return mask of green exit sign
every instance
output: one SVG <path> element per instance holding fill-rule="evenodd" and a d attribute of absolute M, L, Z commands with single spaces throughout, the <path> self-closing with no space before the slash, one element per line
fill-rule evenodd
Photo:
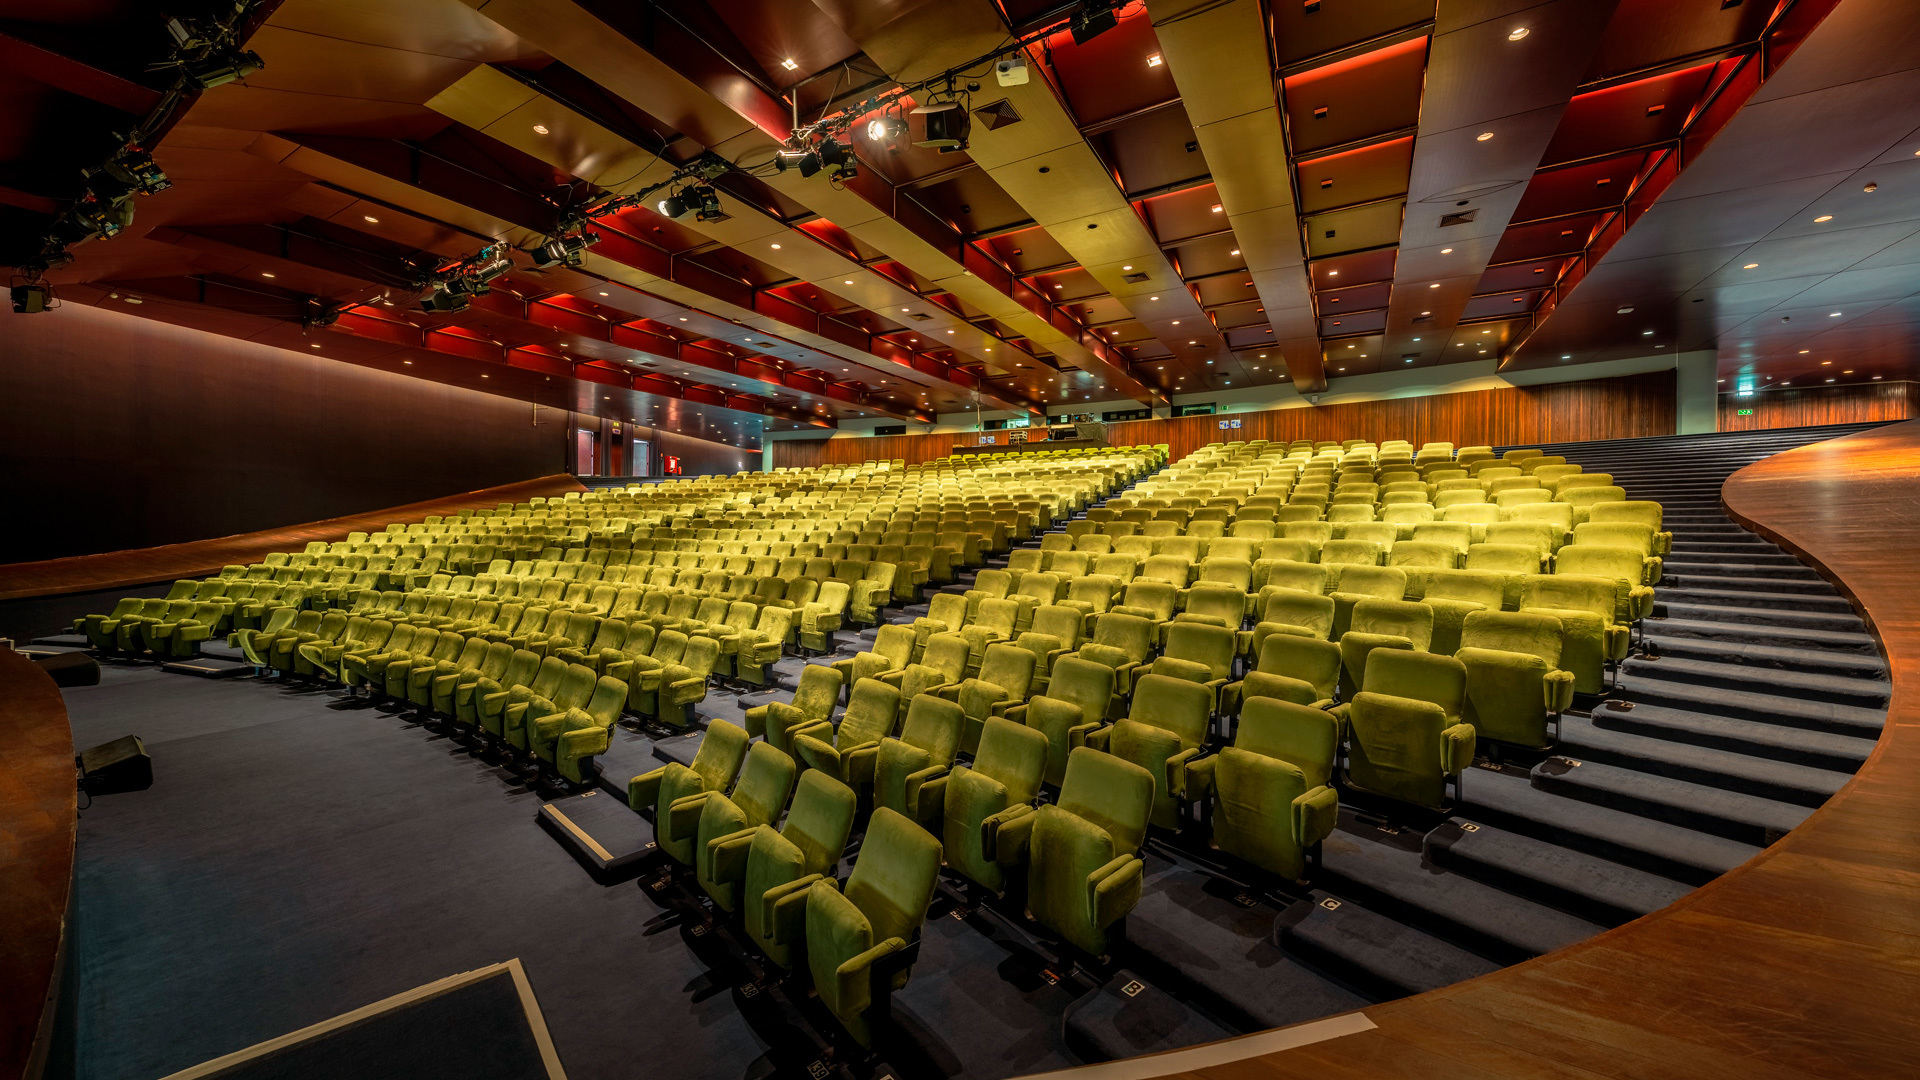
<path fill-rule="evenodd" d="M 1744 416 L 1753 415 L 1754 410 L 1749 408 L 1747 409 L 1741 409 L 1737 410 L 1737 415 Z"/>

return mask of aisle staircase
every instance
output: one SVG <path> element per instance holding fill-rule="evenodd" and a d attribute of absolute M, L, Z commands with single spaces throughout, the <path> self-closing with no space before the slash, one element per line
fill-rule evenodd
<path fill-rule="evenodd" d="M 1869 754 L 1883 724 L 1890 683 L 1875 644 L 1846 601 L 1810 567 L 1728 519 L 1718 503 L 1721 485 L 1736 469 L 1782 450 L 1863 429 L 1859 426 L 1557 445 L 1545 448 L 1592 472 L 1611 472 L 1630 498 L 1660 500 L 1675 541 L 1645 634 L 1646 652 L 1623 663 L 1615 689 L 1583 715 L 1567 715 L 1555 753 L 1531 767 L 1484 762 L 1468 774 L 1453 818 L 1418 839 L 1350 817 L 1327 843 L 1312 908 L 1283 915 L 1276 935 L 1287 952 L 1376 997 L 1435 988 L 1567 944 L 1658 909 L 1744 861 L 1794 827 L 1843 785 Z"/>

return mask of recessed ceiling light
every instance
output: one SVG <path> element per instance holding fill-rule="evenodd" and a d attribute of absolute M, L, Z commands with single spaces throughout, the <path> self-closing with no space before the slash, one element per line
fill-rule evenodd
<path fill-rule="evenodd" d="M 1830 383 L 1834 382 L 1836 380 L 1830 377 L 1825 380 L 1825 382 Z"/>
<path fill-rule="evenodd" d="M 1180 320 L 1173 320 L 1171 325 L 1176 326 L 1180 325 Z"/>
<path fill-rule="evenodd" d="M 310 348 L 318 349 L 322 347 L 320 343 L 310 343 Z"/>
<path fill-rule="evenodd" d="M 781 61 L 781 66 L 786 70 L 792 71 L 797 69 L 798 65 L 796 61 L 790 58 L 786 58 Z"/>
<path fill-rule="evenodd" d="M 1431 283 L 1429 286 L 1430 289 L 1436 289 L 1440 287 L 1439 283 Z"/>
<path fill-rule="evenodd" d="M 1571 354 L 1563 354 L 1561 357 L 1562 360 L 1566 360 L 1571 359 Z"/>
<path fill-rule="evenodd" d="M 261 272 L 261 277 L 271 279 L 276 277 L 276 275 L 270 272 Z"/>
<path fill-rule="evenodd" d="M 610 294 L 605 291 L 600 291 L 598 295 L 603 296 L 607 296 Z"/>
<path fill-rule="evenodd" d="M 1622 306 L 1616 309 L 1616 314 L 1627 314 L 1631 313 L 1636 309 L 1632 306 L 1628 305 L 1626 306 Z"/>
<path fill-rule="evenodd" d="M 782 245 L 778 243 L 771 243 L 770 245 L 771 249 L 776 250 L 781 250 Z"/>
<path fill-rule="evenodd" d="M 484 379 L 486 378 L 490 378 L 491 377 L 487 374 L 483 373 L 480 377 Z"/>
<path fill-rule="evenodd" d="M 363 215 L 364 219 L 367 223 L 375 224 L 379 224 L 379 219 L 370 215 Z"/>
<path fill-rule="evenodd" d="M 1342 367 L 1337 367 L 1336 371 L 1344 372 L 1345 369 L 1344 366 L 1340 366 Z"/>
<path fill-rule="evenodd" d="M 1484 142 L 1490 140 L 1494 137 L 1494 133 L 1489 131 L 1490 132 L 1484 132 L 1476 136 L 1476 141 Z"/>
<path fill-rule="evenodd" d="M 1784 381 L 1779 385 L 1784 386 L 1789 386 L 1791 385 L 1790 381 Z"/>
<path fill-rule="evenodd" d="M 1833 361 L 1821 361 L 1822 366 L 1830 366 Z"/>
<path fill-rule="evenodd" d="M 1229 254 L 1233 256 L 1238 256 L 1241 254 L 1240 249 L 1233 249 Z"/>
<path fill-rule="evenodd" d="M 956 331 L 950 329 L 945 332 L 949 335 L 953 335 Z"/>
<path fill-rule="evenodd" d="M 1643 331 L 1643 336 L 1651 336 L 1655 331 L 1650 329 Z"/>
<path fill-rule="evenodd" d="M 1880 375 L 1875 375 L 1871 377 L 1874 380 L 1879 380 L 1883 377 Z"/>
<path fill-rule="evenodd" d="M 1354 344 L 1348 344 L 1345 348 L 1352 349 L 1356 347 Z"/>
<path fill-rule="evenodd" d="M 1750 263 L 1748 264 L 1744 264 L 1743 269 L 1749 269 L 1747 270 L 1758 268 L 1759 264 L 1757 263 Z"/>
<path fill-rule="evenodd" d="M 1810 353 L 1810 349 L 1803 349 L 1798 352 L 1803 355 Z"/>
<path fill-rule="evenodd" d="M 1813 219 L 1817 223 L 1823 223 L 1832 220 L 1833 215 L 1828 214 L 1819 216 Z"/>
<path fill-rule="evenodd" d="M 403 360 L 403 364 L 410 366 L 413 362 L 410 360 Z"/>
<path fill-rule="evenodd" d="M 542 124 L 536 124 L 531 128 L 534 132 L 541 135 L 545 135 L 549 134 L 549 128 Z"/>
<path fill-rule="evenodd" d="M 1150 301 L 1156 301 L 1160 298 L 1157 296 L 1150 296 Z"/>
<path fill-rule="evenodd" d="M 1448 254 L 1452 253 L 1454 249 L 1449 247 L 1441 249 L 1441 254 Z"/>
<path fill-rule="evenodd" d="M 1432 312 L 1428 311 L 1422 311 L 1420 316 L 1430 316 Z"/>
<path fill-rule="evenodd" d="M 1222 213 L 1222 205 L 1217 203 L 1212 205 L 1210 209 L 1212 213 Z"/>
<path fill-rule="evenodd" d="M 1842 374 L 1854 374 L 1854 369 L 1844 369 Z"/>
<path fill-rule="evenodd" d="M 1844 313 L 1837 311 L 1829 313 L 1829 317 L 1839 317 Z"/>
<path fill-rule="evenodd" d="M 1517 42 L 1527 37 L 1530 31 L 1525 27 L 1519 27 L 1512 30 L 1508 35 L 1508 40 Z"/>

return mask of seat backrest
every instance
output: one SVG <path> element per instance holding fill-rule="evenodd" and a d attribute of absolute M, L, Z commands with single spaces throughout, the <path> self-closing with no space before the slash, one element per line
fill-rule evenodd
<path fill-rule="evenodd" d="M 1336 592 L 1352 595 L 1362 595 L 1384 600 L 1401 601 L 1406 595 L 1408 577 L 1405 570 L 1396 567 L 1350 566 L 1343 569 L 1336 587 Z"/>
<path fill-rule="evenodd" d="M 1598 546 L 1624 548 L 1632 550 L 1643 557 L 1652 555 L 1654 550 L 1654 531 L 1650 526 L 1636 522 L 1595 522 L 1590 521 L 1574 526 L 1573 547 Z"/>
<path fill-rule="evenodd" d="M 1164 675 L 1147 674 L 1140 676 L 1136 683 L 1128 719 L 1168 731 L 1179 738 L 1182 748 L 1198 747 L 1204 740 L 1212 708 L 1212 692 L 1203 684 Z"/>
<path fill-rule="evenodd" d="M 950 764 L 957 750 L 965 718 L 964 712 L 959 704 L 930 694 L 917 694 L 908 705 L 907 714 L 898 736 L 900 741 L 926 751 L 928 755 L 926 766 L 944 766 Z"/>
<path fill-rule="evenodd" d="M 1458 717 L 1464 704 L 1467 674 L 1464 664 L 1456 658 L 1427 652 L 1398 649 L 1377 649 L 1367 656 L 1363 692 L 1428 701 L 1440 706 L 1449 718 Z"/>
<path fill-rule="evenodd" d="M 1494 611 L 1498 611 L 1503 603 L 1504 589 L 1508 575 L 1489 571 L 1460 569 L 1430 571 L 1427 577 L 1424 597 L 1428 600 L 1452 600 L 1479 603 Z"/>
<path fill-rule="evenodd" d="M 1399 600 L 1361 600 L 1353 606 L 1351 632 L 1401 637 L 1411 641 L 1415 650 L 1424 651 L 1429 648 L 1432 639 L 1433 609 L 1422 603 Z"/>
<path fill-rule="evenodd" d="M 569 664 L 558 657 L 549 656 L 541 660 L 539 667 L 529 688 L 534 696 L 552 700 L 566 676 Z"/>
<path fill-rule="evenodd" d="M 1328 638 L 1335 618 L 1336 602 L 1329 596 L 1294 590 L 1278 590 L 1268 595 L 1261 615 L 1261 622 L 1307 628 L 1311 636 L 1324 641 Z"/>
<path fill-rule="evenodd" d="M 1058 639 L 1064 648 L 1077 649 L 1084 635 L 1084 619 L 1080 611 L 1075 608 L 1057 604 L 1041 606 L 1035 609 L 1030 627 L 1033 632 L 1052 636 Z"/>
<path fill-rule="evenodd" d="M 853 869 L 842 891 L 848 900 L 866 916 L 871 928 L 871 941 L 878 943 L 892 937 L 912 941 L 923 921 L 939 876 L 943 844 L 903 814 L 881 806 L 874 810 Z"/>
<path fill-rule="evenodd" d="M 836 733 L 835 746 L 842 749 L 877 741 L 892 734 L 898 714 L 900 690 L 880 680 L 868 678 L 854 683 L 849 701 Z"/>
<path fill-rule="evenodd" d="M 1116 672 L 1111 667 L 1078 657 L 1069 656 L 1062 658 L 1054 664 L 1044 696 L 1076 704 L 1081 709 L 1084 722 L 1095 722 L 1106 716 L 1114 691 Z"/>
<path fill-rule="evenodd" d="M 1156 623 L 1143 617 L 1114 612 L 1110 612 L 1096 617 L 1094 634 L 1090 642 L 1118 649 L 1134 663 L 1144 662 L 1153 650 Z"/>
<path fill-rule="evenodd" d="M 987 646 L 977 678 L 982 682 L 1000 687 L 1006 691 L 1007 700 L 1018 702 L 1026 699 L 1033 675 L 1035 656 L 1031 651 L 1009 643 L 998 643 Z"/>
<path fill-rule="evenodd" d="M 798 875 L 827 874 L 836 866 L 846 847 L 857 810 L 857 796 L 851 788 L 820 770 L 810 769 L 801 774 L 795 786 L 791 805 L 778 833 L 801 852 L 801 864 L 797 870 Z"/>
<path fill-rule="evenodd" d="M 1538 548 L 1528 545 L 1484 543 L 1470 545 L 1463 564 L 1467 570 L 1530 574 L 1539 572 L 1542 552 Z"/>
<path fill-rule="evenodd" d="M 1590 507 L 1589 521 L 1596 523 L 1631 522 L 1642 524 L 1657 532 L 1663 527 L 1663 509 L 1661 503 L 1644 500 L 1624 500 L 1598 503 Z"/>
<path fill-rule="evenodd" d="M 1388 553 L 1388 566 L 1452 569 L 1458 564 L 1459 553 L 1451 544 L 1413 540 L 1398 542 Z"/>
<path fill-rule="evenodd" d="M 1556 558 L 1556 573 L 1611 578 L 1632 585 L 1644 584 L 1645 566 L 1643 553 L 1629 548 L 1577 543 L 1561 548 Z"/>
<path fill-rule="evenodd" d="M 910 626 L 895 624 L 886 624 L 878 630 L 871 652 L 885 657 L 892 661 L 892 668 L 896 670 L 904 668 L 911 660 L 915 642 L 915 634 Z"/>
<path fill-rule="evenodd" d="M 1611 624 L 1616 608 L 1617 582 L 1610 578 L 1559 573 L 1549 575 L 1535 574 L 1522 580 L 1519 607 L 1524 611 L 1528 609 L 1553 609 L 1590 612 Z"/>
<path fill-rule="evenodd" d="M 1057 807 L 1104 829 L 1111 838 L 1115 855 L 1135 853 L 1144 839 L 1155 793 L 1153 775 L 1139 765 L 1088 747 L 1078 747 L 1070 753 Z"/>
<path fill-rule="evenodd" d="M 1254 697 L 1244 703 L 1235 733 L 1233 746 L 1237 749 L 1288 762 L 1302 771 L 1307 789 L 1328 784 L 1338 754 L 1339 724 L 1331 712 L 1270 697 Z"/>
<path fill-rule="evenodd" d="M 1048 741 L 1042 732 L 1000 717 L 990 717 L 985 720 L 971 769 L 996 781 L 1007 789 L 1007 806 L 1031 802 L 1038 792 L 1044 775 Z"/>
<path fill-rule="evenodd" d="M 736 784 L 729 796 L 730 801 L 745 815 L 747 828 L 770 823 L 778 819 L 788 800 L 795 780 L 796 764 L 790 756 L 765 742 L 754 742 L 748 750 Z"/>
<path fill-rule="evenodd" d="M 1489 610 L 1469 613 L 1464 621 L 1461 637 L 1461 648 L 1494 650 L 1534 655 L 1544 660 L 1549 668 L 1558 668 L 1565 632 L 1558 618 L 1544 614 Z"/>

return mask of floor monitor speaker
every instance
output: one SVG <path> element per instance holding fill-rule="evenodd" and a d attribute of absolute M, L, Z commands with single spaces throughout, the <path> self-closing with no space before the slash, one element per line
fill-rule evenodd
<path fill-rule="evenodd" d="M 151 760 L 138 736 L 129 735 L 85 750 L 78 756 L 82 787 L 90 796 L 148 789 L 152 783 Z"/>

